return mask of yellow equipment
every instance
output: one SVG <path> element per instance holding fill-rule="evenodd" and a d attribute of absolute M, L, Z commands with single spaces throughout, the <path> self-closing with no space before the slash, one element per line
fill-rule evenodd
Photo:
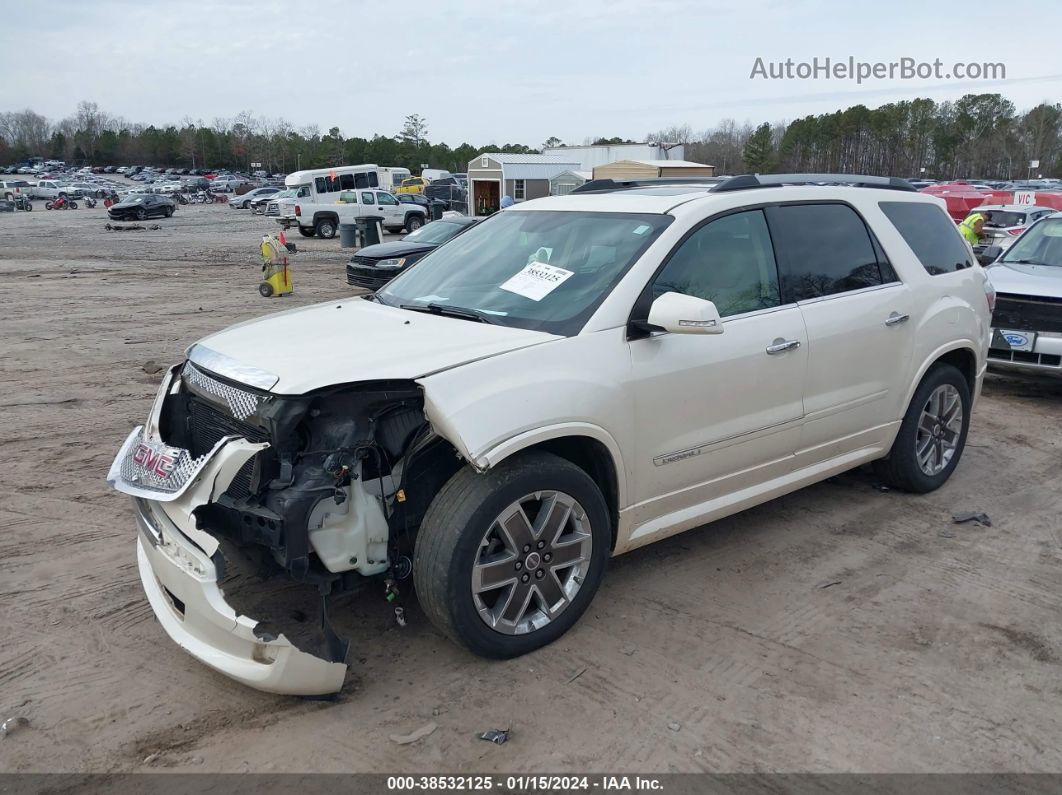
<path fill-rule="evenodd" d="M 279 297 L 293 292 L 293 285 L 289 257 L 293 258 L 296 251 L 295 245 L 287 243 L 283 232 L 263 236 L 261 246 L 263 280 L 259 286 L 259 292 L 264 297 Z"/>

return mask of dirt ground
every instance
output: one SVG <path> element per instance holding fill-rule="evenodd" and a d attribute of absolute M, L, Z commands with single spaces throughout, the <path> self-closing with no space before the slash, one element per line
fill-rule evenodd
<path fill-rule="evenodd" d="M 346 690 L 332 703 L 264 695 L 233 683 L 184 654 L 163 634 L 142 593 L 135 566 L 133 518 L 126 498 L 109 490 L 103 479 L 120 442 L 145 417 L 163 366 L 179 359 L 186 346 L 209 331 L 284 307 L 348 296 L 339 243 L 299 238 L 294 297 L 269 302 L 259 296 L 256 245 L 274 222 L 223 206 L 185 206 L 158 231 L 106 232 L 104 209 L 46 213 L 39 202 L 34 213 L 0 214 L 0 325 L 4 345 L 0 362 L 0 720 L 24 715 L 30 723 L 0 740 L 0 771 L 101 772 L 149 770 L 406 772 L 727 771 L 1062 771 L 1062 493 L 1062 385 L 991 378 L 977 407 L 964 460 L 947 486 L 925 498 L 880 491 L 869 473 L 858 471 L 613 560 L 600 593 L 577 627 L 554 645 L 512 662 L 485 662 L 451 645 L 409 603 L 409 626 L 398 628 L 379 588 L 348 599 L 332 618 L 353 643 Z M 993 526 L 951 523 L 953 512 L 988 511 Z M 481 741 L 477 732 L 512 726 L 512 738 L 502 747 Z M 391 741 L 431 722 L 438 728 L 413 745 Z M 349 356 L 367 341 L 351 339 Z"/>

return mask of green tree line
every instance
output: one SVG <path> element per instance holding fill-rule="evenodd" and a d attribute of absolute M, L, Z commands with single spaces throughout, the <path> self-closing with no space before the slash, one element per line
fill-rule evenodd
<path fill-rule="evenodd" d="M 998 94 L 971 94 L 954 101 L 938 102 L 924 98 L 888 103 L 872 110 L 861 104 L 831 113 L 809 116 L 786 122 L 739 125 L 730 118 L 696 136 L 687 125 L 669 128 L 650 137 L 684 143 L 687 159 L 717 165 L 717 173 L 767 172 L 857 173 L 904 177 L 1014 179 L 1062 175 L 1062 104 L 1045 102 L 1020 113 L 1011 101 Z M 1039 161 L 1038 168 L 1030 170 L 1029 161 Z"/>
<path fill-rule="evenodd" d="M 354 163 L 370 163 L 406 167 L 418 174 L 423 165 L 463 173 L 469 161 L 484 150 L 523 153 L 537 151 L 521 144 L 490 142 L 480 147 L 466 142 L 452 148 L 445 143 L 429 142 L 427 121 L 415 113 L 407 117 L 402 130 L 394 135 L 377 134 L 371 137 L 344 137 L 337 126 L 324 133 L 315 125 L 296 129 L 286 119 L 261 117 L 245 111 L 230 119 L 216 119 L 209 123 L 187 118 L 178 125 L 157 126 L 132 123 L 101 111 L 95 103 L 81 102 L 75 114 L 55 124 L 31 110 L 0 113 L 0 163 L 11 164 L 36 156 L 63 160 L 72 164 L 111 165 L 142 165 L 220 168 L 248 171 L 252 162 L 260 162 L 271 173 Z"/>
<path fill-rule="evenodd" d="M 872 110 L 863 105 L 786 122 L 739 123 L 729 118 L 698 134 L 686 123 L 651 133 L 647 139 L 667 146 L 684 144 L 686 159 L 715 165 L 718 173 L 789 171 L 859 173 L 945 179 L 968 177 L 1008 179 L 1026 177 L 1032 159 L 1041 162 L 1031 175 L 1056 176 L 1062 174 L 1062 104 L 1045 102 L 1023 112 L 1001 94 L 971 94 L 954 101 L 937 102 L 924 98 L 888 103 Z M 323 133 L 315 124 L 297 129 L 285 119 L 258 116 L 245 111 L 230 119 L 192 120 L 166 126 L 144 125 L 106 114 L 95 103 L 81 102 L 73 115 L 55 123 L 31 110 L 0 113 L 0 163 L 14 163 L 36 155 L 64 160 L 70 163 L 101 165 L 144 165 L 249 169 L 252 162 L 261 162 L 270 173 L 363 162 L 406 167 L 416 173 L 423 165 L 461 172 L 480 151 L 531 153 L 539 150 L 522 144 L 488 142 L 484 145 L 431 143 L 427 120 L 414 113 L 396 134 L 345 137 L 337 126 Z M 627 142 L 621 137 L 588 137 L 585 142 Z M 551 137 L 542 146 L 564 145 L 560 138 Z"/>

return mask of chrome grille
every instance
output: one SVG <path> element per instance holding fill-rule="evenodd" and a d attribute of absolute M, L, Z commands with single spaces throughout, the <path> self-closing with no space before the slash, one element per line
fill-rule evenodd
<path fill-rule="evenodd" d="M 239 420 L 243 420 L 252 415 L 257 411 L 261 398 L 256 394 L 244 391 L 221 382 L 204 373 L 188 361 L 182 373 L 182 378 L 194 389 L 215 397 L 225 402 L 233 416 Z"/>
<path fill-rule="evenodd" d="M 138 461 L 138 450 L 135 446 L 121 463 L 120 472 L 123 480 L 136 486 L 166 493 L 174 493 L 181 489 L 202 462 L 204 455 L 194 457 L 189 451 L 178 448 L 166 447 L 156 452 L 162 452 L 172 459 L 172 467 L 163 476 L 154 468 Z"/>

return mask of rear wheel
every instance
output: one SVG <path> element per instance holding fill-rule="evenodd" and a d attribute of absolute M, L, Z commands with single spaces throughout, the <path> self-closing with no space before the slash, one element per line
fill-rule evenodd
<path fill-rule="evenodd" d="M 174 212 L 172 208 L 168 207 L 164 209 L 164 217 L 168 218 L 172 216 Z"/>
<path fill-rule="evenodd" d="M 259 284 L 259 291 L 262 296 L 267 298 L 273 296 L 273 288 L 268 282 L 264 282 Z"/>
<path fill-rule="evenodd" d="M 48 210 L 52 210 L 53 208 L 53 202 L 49 201 L 46 201 L 45 205 L 45 209 Z"/>
<path fill-rule="evenodd" d="M 518 456 L 481 475 L 468 468 L 457 473 L 434 498 L 417 536 L 413 577 L 421 606 L 434 625 L 454 641 L 483 656 L 503 658 L 521 655 L 554 641 L 574 625 L 593 598 L 605 570 L 611 539 L 608 510 L 600 491 L 588 474 L 565 459 L 539 451 Z"/>
<path fill-rule="evenodd" d="M 940 363 L 930 369 L 916 391 L 888 456 L 874 463 L 875 472 L 889 485 L 910 492 L 925 493 L 935 490 L 945 483 L 956 467 L 964 449 L 969 428 L 971 397 L 968 383 L 960 371 L 952 365 Z"/>
<path fill-rule="evenodd" d="M 318 237 L 325 239 L 330 239 L 335 237 L 336 231 L 336 226 L 334 221 L 330 219 L 319 219 L 315 226 L 315 232 Z"/>
<path fill-rule="evenodd" d="M 147 211 L 143 208 L 138 208 L 136 211 L 136 218 L 141 221 L 146 220 L 147 216 Z"/>

